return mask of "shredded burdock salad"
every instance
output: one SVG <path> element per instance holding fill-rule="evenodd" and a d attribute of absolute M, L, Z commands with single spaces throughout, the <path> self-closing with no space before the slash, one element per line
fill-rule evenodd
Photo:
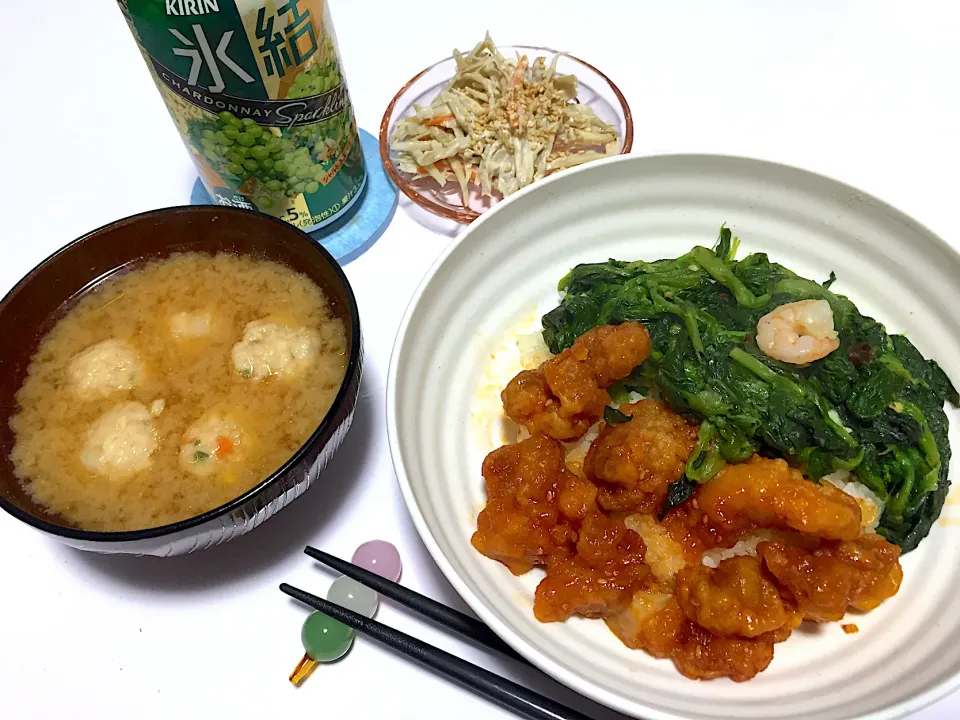
<path fill-rule="evenodd" d="M 575 76 L 556 73 L 559 54 L 548 65 L 545 56 L 531 61 L 525 55 L 515 59 L 503 56 L 488 34 L 485 39 L 465 55 L 454 49 L 457 73 L 428 107 L 414 105 L 415 113 L 399 121 L 390 145 L 399 169 L 417 179 L 431 177 L 442 186 L 453 179 L 459 184 L 464 206 L 469 204 L 469 184 L 476 184 L 484 197 L 500 193 L 504 198 L 550 173 L 614 154 L 618 146 L 617 131 L 598 117 L 591 107 L 577 102 L 578 81 Z"/>

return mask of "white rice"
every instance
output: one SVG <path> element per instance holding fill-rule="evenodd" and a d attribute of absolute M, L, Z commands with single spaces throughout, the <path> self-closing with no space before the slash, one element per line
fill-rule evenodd
<path fill-rule="evenodd" d="M 645 561 L 650 567 L 657 580 L 668 586 L 672 586 L 675 575 L 686 565 L 682 546 L 672 538 L 664 527 L 658 523 L 653 515 L 634 514 L 625 519 L 626 526 L 639 534 L 642 538 L 646 546 Z"/>
<path fill-rule="evenodd" d="M 858 481 L 854 480 L 848 471 L 839 471 L 823 477 L 823 479 L 857 500 L 861 507 L 863 532 L 868 533 L 874 533 L 884 509 L 884 503 L 874 492 Z"/>
<path fill-rule="evenodd" d="M 572 472 L 580 477 L 584 477 L 583 468 L 583 463 L 587 453 L 592 443 L 599 436 L 599 423 L 592 426 L 583 437 L 576 441 L 564 444 L 566 455 L 565 461 L 568 469 Z"/>
<path fill-rule="evenodd" d="M 731 548 L 717 548 L 705 552 L 702 558 L 702 564 L 715 569 L 722 561 L 732 557 L 745 556 L 755 557 L 757 545 L 761 542 L 776 540 L 780 534 L 774 530 L 760 530 L 744 536 Z"/>
<path fill-rule="evenodd" d="M 534 370 L 547 360 L 553 356 L 543 339 L 542 332 L 536 332 L 528 334 L 518 335 L 516 341 L 522 367 L 526 370 Z"/>

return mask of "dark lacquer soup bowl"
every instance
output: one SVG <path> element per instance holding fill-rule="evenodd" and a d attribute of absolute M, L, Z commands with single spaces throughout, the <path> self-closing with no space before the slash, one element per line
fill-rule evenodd
<path fill-rule="evenodd" d="M 362 337 L 356 301 L 348 280 L 334 258 L 302 231 L 266 215 L 229 208 L 201 206 L 169 208 L 132 216 L 88 233 L 47 258 L 16 285 L 0 303 L 0 368 L 0 507 L 15 518 L 73 547 L 95 552 L 164 556 L 184 554 L 226 542 L 257 527 L 306 491 L 314 483 L 343 440 L 353 421 L 362 371 Z M 345 324 L 348 356 L 346 372 L 330 410 L 304 444 L 282 466 L 257 485 L 220 507 L 172 524 L 140 530 L 108 532 L 82 530 L 34 502 L 19 483 L 10 458 L 15 439 L 9 421 L 18 408 L 16 394 L 23 383 L 30 359 L 43 336 L 83 293 L 116 273 L 177 252 L 229 252 L 277 261 L 305 275 L 322 288 L 332 308 Z"/>

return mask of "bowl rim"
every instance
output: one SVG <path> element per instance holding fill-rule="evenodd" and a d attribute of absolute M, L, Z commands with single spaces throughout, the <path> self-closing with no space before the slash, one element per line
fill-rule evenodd
<path fill-rule="evenodd" d="M 484 213 L 479 213 L 467 207 L 459 209 L 442 205 L 413 190 L 408 179 L 401 174 L 390 156 L 388 133 L 393 112 L 401 96 L 424 75 L 437 66 L 455 58 L 451 55 L 435 62 L 418 73 L 405 83 L 394 96 L 386 108 L 380 124 L 379 139 L 379 146 L 381 161 L 389 177 L 402 193 L 420 207 L 438 216 L 464 224 L 468 224 L 480 217 Z M 634 140 L 634 127 L 632 111 L 625 97 L 619 88 L 608 76 L 593 65 L 570 53 L 563 53 L 548 47 L 506 44 L 501 47 L 520 48 L 548 52 L 558 55 L 563 55 L 593 71 L 607 83 L 617 98 L 624 116 L 624 142 L 622 150 L 612 157 L 630 154 Z M 502 204 L 502 200 L 495 205 Z"/>
<path fill-rule="evenodd" d="M 402 454 L 397 417 L 397 389 L 401 348 L 407 340 L 411 322 L 425 292 L 449 258 L 492 213 L 484 212 L 479 223 L 472 224 L 457 235 L 438 255 L 425 273 L 409 301 L 398 328 L 389 363 L 386 388 L 386 405 L 388 445 L 395 474 L 405 505 L 420 538 L 444 576 L 474 613 L 502 639 L 530 663 L 557 681 L 601 705 L 631 717 L 639 717 L 638 711 L 651 720 L 685 720 L 680 715 L 638 706 L 634 702 L 583 680 L 576 674 L 558 665 L 535 645 L 508 627 L 470 588 L 453 566 L 428 524 L 417 498 Z M 603 165 L 663 160 L 672 158 L 750 162 L 800 173 L 844 188 L 907 222 L 928 236 L 936 244 L 955 255 L 960 255 L 960 251 L 920 221 L 877 196 L 836 178 L 807 168 L 758 157 L 732 154 L 691 152 L 687 153 L 660 153 L 652 155 L 617 155 L 581 165 L 543 179 L 524 188 L 492 207 L 490 211 L 497 211 L 573 173 L 596 171 Z M 861 716 L 859 720 L 892 720 L 928 707 L 960 689 L 960 673 L 955 673 L 952 677 L 909 697 Z"/>
<path fill-rule="evenodd" d="M 316 428 L 300 447 L 277 469 L 256 485 L 230 501 L 198 515 L 177 522 L 146 529 L 117 531 L 92 531 L 62 526 L 37 517 L 17 507 L 0 495 L 0 508 L 23 522 L 49 534 L 69 539 L 95 543 L 111 543 L 139 541 L 167 536 L 196 527 L 227 514 L 240 507 L 279 481 L 287 471 L 299 462 L 311 446 L 330 430 L 333 420 L 346 401 L 349 381 L 357 373 L 360 366 L 362 336 L 360 325 L 359 310 L 353 290 L 342 268 L 328 251 L 305 232 L 277 218 L 255 211 L 234 207 L 179 205 L 151 210 L 131 215 L 102 225 L 69 242 L 46 257 L 18 281 L 0 300 L 0 309 L 24 286 L 33 281 L 38 273 L 70 249 L 87 241 L 106 230 L 167 215 L 184 214 L 239 213 L 293 232 L 318 252 L 321 258 L 331 266 L 346 295 L 351 325 L 351 348 L 344 376 L 332 405 Z M 8 416 L 0 420 L 7 422 Z"/>

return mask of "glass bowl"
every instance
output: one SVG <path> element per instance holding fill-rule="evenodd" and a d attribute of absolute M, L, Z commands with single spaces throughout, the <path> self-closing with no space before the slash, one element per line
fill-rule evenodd
<path fill-rule="evenodd" d="M 468 224 L 499 200 L 495 197 L 481 197 L 478 188 L 471 184 L 470 200 L 466 206 L 462 203 L 458 183 L 449 181 L 443 188 L 433 178 L 413 179 L 397 167 L 388 146 L 398 121 L 414 113 L 414 105 L 428 105 L 453 77 L 456 70 L 455 59 L 451 56 L 432 65 L 417 74 L 402 87 L 387 106 L 380 127 L 380 154 L 387 173 L 400 190 L 417 205 L 439 216 Z M 618 137 L 617 154 L 629 154 L 633 144 L 633 119 L 628 103 L 619 88 L 603 73 L 592 65 L 571 55 L 561 55 L 557 67 L 558 73 L 575 75 L 580 83 L 577 101 L 591 107 L 601 119 L 615 127 Z M 548 62 L 559 52 L 548 48 L 518 45 L 497 46 L 503 56 L 526 55 L 532 60 L 544 55 Z"/>

